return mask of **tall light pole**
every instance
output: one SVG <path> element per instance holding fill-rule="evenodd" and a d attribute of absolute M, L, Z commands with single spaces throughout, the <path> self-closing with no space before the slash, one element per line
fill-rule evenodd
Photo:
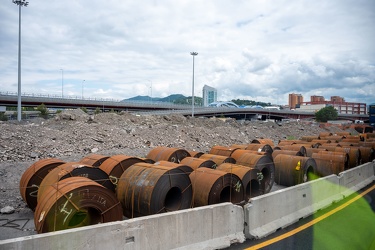
<path fill-rule="evenodd" d="M 84 84 L 85 80 L 83 80 L 82 83 L 82 101 L 83 99 L 83 94 L 84 90 L 83 92 L 84 88 Z"/>
<path fill-rule="evenodd" d="M 196 55 L 197 57 L 198 53 L 196 52 L 190 52 L 190 53 L 193 57 L 193 70 L 192 85 L 192 117 L 194 117 L 194 59 Z"/>
<path fill-rule="evenodd" d="M 147 80 L 150 82 L 150 98 L 152 104 L 152 81 L 151 80 Z"/>
<path fill-rule="evenodd" d="M 23 6 L 27 7 L 28 4 L 29 3 L 24 0 L 13 0 L 11 1 L 19 6 L 19 34 L 18 53 L 18 95 L 17 114 L 17 120 L 20 121 L 21 121 L 21 7 Z"/>
<path fill-rule="evenodd" d="M 60 69 L 62 73 L 61 84 L 62 82 L 62 99 L 63 97 L 63 71 L 64 73 L 63 69 Z"/>

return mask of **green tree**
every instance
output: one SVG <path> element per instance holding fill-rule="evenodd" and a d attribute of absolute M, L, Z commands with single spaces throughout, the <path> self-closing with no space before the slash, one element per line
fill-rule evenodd
<path fill-rule="evenodd" d="M 98 114 L 102 112 L 101 111 L 99 107 L 96 107 L 94 114 Z"/>
<path fill-rule="evenodd" d="M 88 113 L 88 111 L 86 107 L 81 107 L 80 109 L 86 113 Z"/>
<path fill-rule="evenodd" d="M 40 112 L 40 116 L 46 119 L 47 117 L 48 119 L 48 110 L 46 106 L 45 106 L 43 102 L 41 105 L 37 106 L 37 110 Z"/>
<path fill-rule="evenodd" d="M 326 122 L 329 120 L 336 120 L 338 116 L 338 113 L 336 109 L 332 106 L 328 106 L 328 107 L 323 108 L 319 110 L 319 111 L 315 113 L 315 117 L 318 122 Z"/>

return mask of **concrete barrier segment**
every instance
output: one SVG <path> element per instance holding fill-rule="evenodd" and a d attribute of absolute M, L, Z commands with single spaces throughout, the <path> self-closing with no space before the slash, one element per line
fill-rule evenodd
<path fill-rule="evenodd" d="M 222 203 L 220 204 L 154 215 L 121 221 L 93 225 L 85 227 L 17 238 L 0 241 L 0 249 L 28 249 L 32 250 L 47 249 L 128 249 L 143 249 L 217 249 L 228 247 L 233 243 L 241 243 L 245 241 L 244 230 L 244 212 L 242 207 L 228 203 Z"/>
<path fill-rule="evenodd" d="M 245 226 L 245 237 L 249 239 L 256 238 L 262 238 L 267 236 L 281 228 L 283 228 L 296 222 L 300 219 L 309 216 L 318 210 L 331 205 L 333 201 L 338 201 L 342 199 L 342 195 L 340 194 L 339 181 L 337 175 L 332 175 L 322 178 L 295 186 L 280 190 L 261 196 L 250 199 L 250 202 L 244 206 Z"/>

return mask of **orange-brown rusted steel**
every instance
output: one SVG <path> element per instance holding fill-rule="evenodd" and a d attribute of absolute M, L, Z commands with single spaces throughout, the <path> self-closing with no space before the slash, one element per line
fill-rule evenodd
<path fill-rule="evenodd" d="M 344 138 L 343 136 L 333 135 L 332 136 L 320 137 L 321 138 L 319 139 L 328 140 L 332 143 L 333 142 L 338 142 L 342 141 L 343 137 Z"/>
<path fill-rule="evenodd" d="M 91 154 L 81 159 L 79 162 L 83 164 L 90 165 L 94 167 L 100 167 L 100 166 L 105 160 L 109 158 L 109 156 L 106 156 L 98 154 Z"/>
<path fill-rule="evenodd" d="M 216 164 L 217 165 L 224 163 L 236 163 L 235 159 L 233 157 L 229 157 L 218 155 L 208 154 L 204 154 L 200 156 L 199 159 L 210 160 L 214 161 Z"/>
<path fill-rule="evenodd" d="M 188 153 L 189 153 L 191 157 L 199 158 L 202 154 L 205 154 L 203 152 L 197 151 L 188 151 Z"/>
<path fill-rule="evenodd" d="M 189 152 L 187 150 L 179 148 L 175 148 L 163 147 L 160 146 L 153 149 L 148 153 L 147 158 L 154 160 L 155 162 L 163 160 L 172 162 L 176 163 L 180 163 L 181 160 L 186 157 L 190 156 Z"/>
<path fill-rule="evenodd" d="M 260 139 L 256 139 L 252 140 L 252 142 L 250 143 L 255 144 L 253 143 L 258 144 L 267 144 L 271 146 L 274 146 L 274 143 L 272 139 L 267 138 L 264 138 Z"/>
<path fill-rule="evenodd" d="M 344 152 L 348 154 L 349 158 L 349 168 L 353 168 L 359 165 L 360 165 L 361 159 L 361 153 L 358 147 L 335 147 L 333 151 L 336 152 Z M 326 147 L 324 147 L 328 149 L 328 151 L 332 151 Z"/>
<path fill-rule="evenodd" d="M 231 147 L 239 149 L 247 149 L 245 148 L 249 145 L 247 144 L 233 144 L 229 147 Z"/>
<path fill-rule="evenodd" d="M 58 166 L 49 172 L 45 177 L 41 183 L 38 191 L 37 198 L 38 202 L 41 200 L 49 186 L 54 184 L 61 180 L 72 177 L 78 176 L 88 178 L 107 188 L 113 192 L 115 191 L 115 186 L 109 179 L 109 175 L 99 168 L 95 168 L 92 166 L 80 163 L 81 162 L 68 162 Z"/>
<path fill-rule="evenodd" d="M 40 184 L 46 175 L 53 169 L 60 165 L 66 163 L 60 159 L 52 158 L 47 159 L 42 159 L 36 162 L 29 167 L 23 174 L 20 180 L 20 194 L 23 199 L 27 204 L 30 209 L 35 210 L 37 203 L 37 195 Z"/>
<path fill-rule="evenodd" d="M 306 157 L 312 157 L 313 152 L 314 153 L 317 153 L 321 151 L 328 151 L 327 149 L 319 148 L 306 148 Z"/>
<path fill-rule="evenodd" d="M 367 163 L 368 162 L 372 162 L 375 158 L 375 150 L 370 147 L 361 147 L 363 146 L 357 148 L 360 150 L 361 158 L 361 164 Z"/>
<path fill-rule="evenodd" d="M 300 151 L 292 150 L 274 150 L 272 154 L 272 158 L 274 159 L 278 154 L 284 154 L 289 155 L 300 156 L 304 156 Z"/>
<path fill-rule="evenodd" d="M 228 173 L 232 173 L 236 175 L 241 179 L 243 187 L 244 187 L 244 197 L 245 201 L 247 201 L 251 198 L 263 194 L 261 188 L 260 182 L 261 182 L 258 178 L 260 177 L 260 173 L 259 169 L 236 164 L 225 163 L 218 165 L 217 170 L 221 170 L 226 172 Z"/>
<path fill-rule="evenodd" d="M 324 140 L 320 139 L 318 140 L 312 140 L 313 143 L 323 145 L 324 144 L 331 143 L 331 141 L 329 140 Z"/>
<path fill-rule="evenodd" d="M 121 155 L 114 155 L 109 158 L 102 163 L 100 167 L 103 171 L 107 173 L 111 181 L 117 186 L 118 180 L 126 169 L 136 163 L 143 162 L 145 161 L 140 158 L 134 157 L 133 156 Z"/>
<path fill-rule="evenodd" d="M 195 170 L 195 169 L 200 168 L 202 167 L 215 169 L 217 165 L 214 161 L 210 160 L 208 160 L 200 158 L 190 157 L 185 157 L 181 162 L 181 164 L 184 164 L 189 166 Z"/>
<path fill-rule="evenodd" d="M 330 132 L 320 132 L 319 134 L 319 138 L 330 136 L 334 135 Z"/>
<path fill-rule="evenodd" d="M 365 141 L 363 142 L 359 142 L 359 144 L 357 145 L 365 147 L 370 147 L 375 150 L 375 141 L 373 142 L 369 141 Z"/>
<path fill-rule="evenodd" d="M 153 164 L 153 165 L 157 166 L 161 166 L 173 169 L 173 168 L 177 168 L 181 169 L 184 173 L 189 174 L 195 170 L 192 167 L 186 164 L 180 163 L 180 164 L 172 162 L 166 161 L 160 161 Z"/>
<path fill-rule="evenodd" d="M 218 155 L 229 157 L 231 156 L 232 152 L 233 152 L 239 148 L 233 147 L 229 147 L 217 145 L 215 146 L 214 146 L 210 149 L 209 154 Z"/>
<path fill-rule="evenodd" d="M 291 145 L 279 146 L 274 147 L 274 150 L 290 150 L 297 151 L 302 152 L 300 153 L 304 156 L 306 156 L 306 146 L 302 144 L 295 144 Z"/>
<path fill-rule="evenodd" d="M 322 177 L 334 174 L 338 175 L 341 172 L 347 169 L 348 169 L 349 159 L 348 153 L 342 152 L 324 151 L 320 151 L 312 154 L 312 158 L 314 158 L 316 162 L 317 168 L 317 174 Z"/>
<path fill-rule="evenodd" d="M 214 169 L 204 168 L 198 168 L 189 175 L 194 190 L 193 197 L 193 207 L 197 207 L 225 202 L 231 202 L 236 204 L 242 202 L 244 199 L 244 188 L 242 184 L 241 180 L 237 175 L 228 173 L 224 171 Z"/>
<path fill-rule="evenodd" d="M 270 144 L 257 144 L 253 143 L 255 144 L 250 144 L 244 149 L 249 150 L 260 152 L 265 152 L 269 154 L 272 154 L 273 150 Z"/>
<path fill-rule="evenodd" d="M 34 215 L 34 221 L 37 232 L 42 233 L 51 232 L 96 224 L 122 220 L 122 214 L 121 205 L 114 192 L 87 178 L 81 177 L 72 177 L 60 181 L 48 187 L 36 208 Z"/>
<path fill-rule="evenodd" d="M 348 137 L 351 136 L 351 133 L 346 131 L 341 131 L 339 132 L 335 132 L 336 135 Z"/>
<path fill-rule="evenodd" d="M 262 193 L 269 193 L 274 183 L 274 179 L 275 167 L 271 155 L 261 155 L 244 150 L 237 150 L 232 156 L 236 160 L 236 164 L 247 166 L 253 168 L 257 168 L 261 173 L 258 179 L 261 181 L 261 187 Z"/>
<path fill-rule="evenodd" d="M 336 144 L 336 145 L 340 147 L 348 147 L 353 146 L 358 147 L 359 145 L 359 144 L 357 141 L 356 143 L 352 142 L 346 142 L 342 141 Z"/>
<path fill-rule="evenodd" d="M 302 135 L 301 140 L 309 142 L 312 142 L 314 140 L 318 140 L 319 138 L 319 136 L 303 136 Z"/>
<path fill-rule="evenodd" d="M 316 178 L 316 163 L 314 159 L 309 157 L 294 156 L 288 155 L 279 154 L 274 158 L 275 170 L 275 182 L 280 185 L 287 186 L 292 186 L 306 182 Z"/>
<path fill-rule="evenodd" d="M 296 140 L 280 140 L 278 144 L 276 145 L 279 146 L 290 145 L 297 144 Z"/>
<path fill-rule="evenodd" d="M 179 168 L 173 168 L 145 163 L 136 163 L 127 169 L 122 175 L 120 179 L 116 190 L 118 199 L 119 199 L 122 205 L 124 216 L 131 218 L 184 209 L 191 207 L 193 190 L 189 176 L 184 171 Z"/>

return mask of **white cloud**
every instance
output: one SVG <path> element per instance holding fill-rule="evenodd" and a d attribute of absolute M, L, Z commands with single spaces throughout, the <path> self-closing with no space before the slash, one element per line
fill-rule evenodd
<path fill-rule="evenodd" d="M 22 92 L 61 95 L 62 84 L 60 68 L 64 70 L 64 93 L 78 96 L 82 94 L 82 81 L 84 80 L 84 95 L 88 97 L 122 99 L 140 95 L 151 95 L 161 97 L 176 93 L 191 95 L 192 71 L 192 50 L 200 53 L 195 58 L 195 94 L 200 95 L 204 84 L 218 88 L 220 100 L 249 99 L 270 102 L 287 103 L 288 92 L 302 93 L 307 101 L 311 95 L 322 95 L 329 99 L 330 95 L 339 95 L 350 101 L 374 103 L 375 75 L 375 48 L 373 44 L 375 33 L 373 26 L 375 22 L 375 2 L 371 0 L 289 1 L 254 0 L 250 1 L 170 1 L 110 1 L 86 0 L 69 2 L 32 0 L 27 8 L 22 8 Z M 0 76 L 0 91 L 17 92 L 18 11 L 17 6 L 10 1 L 0 6 L 0 37 Z"/>

